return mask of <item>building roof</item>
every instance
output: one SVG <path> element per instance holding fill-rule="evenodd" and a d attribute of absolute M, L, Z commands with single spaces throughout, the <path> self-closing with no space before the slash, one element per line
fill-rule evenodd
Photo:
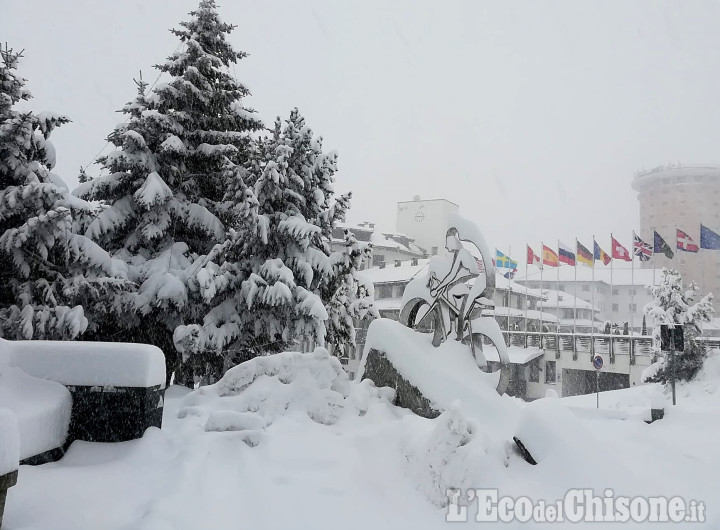
<path fill-rule="evenodd" d="M 360 242 L 371 242 L 375 250 L 390 249 L 395 251 L 408 253 L 410 255 L 419 257 L 427 255 L 426 251 L 414 243 L 414 239 L 404 234 L 389 232 L 382 232 L 373 225 L 368 224 L 360 225 L 350 225 L 343 223 L 337 223 L 335 227 L 336 231 L 333 235 L 332 241 L 336 243 L 344 241 L 339 235 L 341 230 L 346 229 L 353 233 Z"/>
<path fill-rule="evenodd" d="M 573 295 L 563 291 L 552 290 L 548 289 L 543 289 L 545 296 L 544 301 L 538 302 L 538 306 L 542 306 L 546 309 L 553 309 L 557 308 L 566 309 L 570 309 L 574 308 L 591 310 L 593 307 L 591 303 Z M 596 306 L 594 311 L 600 311 Z"/>
<path fill-rule="evenodd" d="M 704 164 L 684 165 L 679 164 L 675 165 L 660 166 L 648 171 L 638 171 L 635 176 L 632 182 L 632 186 L 634 190 L 639 191 L 650 185 L 660 183 L 665 185 L 688 184 L 703 182 L 713 182 L 720 183 L 720 166 L 712 164 Z"/>

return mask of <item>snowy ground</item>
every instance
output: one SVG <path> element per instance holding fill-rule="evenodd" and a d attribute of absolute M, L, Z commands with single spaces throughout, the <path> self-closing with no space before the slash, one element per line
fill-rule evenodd
<path fill-rule="evenodd" d="M 150 429 L 142 440 L 118 444 L 75 443 L 62 461 L 38 467 L 21 466 L 18 485 L 9 490 L 3 530 L 190 529 L 270 528 L 357 529 L 440 528 L 448 525 L 442 505 L 445 486 L 498 487 L 501 493 L 555 501 L 570 487 L 612 488 L 620 495 L 678 495 L 707 502 L 707 523 L 688 525 L 692 528 L 720 528 L 720 389 L 720 357 L 711 358 L 701 381 L 680 387 L 678 407 L 667 406 L 666 418 L 650 425 L 641 421 L 577 416 L 555 400 L 543 400 L 525 408 L 506 426 L 507 431 L 488 436 L 458 406 L 434 420 L 425 420 L 388 404 L 387 393 L 363 384 L 348 383 L 337 370 L 338 365 L 320 356 L 313 358 L 288 355 L 281 362 L 235 373 L 222 384 L 189 395 L 178 386 L 168 389 L 163 430 Z M 516 433 L 535 433 L 544 460 L 531 467 L 511 450 L 511 445 L 497 446 L 496 437 L 510 438 Z M 578 526 L 565 523 L 544 525 L 549 528 Z M 503 527 L 534 527 L 515 523 Z"/>

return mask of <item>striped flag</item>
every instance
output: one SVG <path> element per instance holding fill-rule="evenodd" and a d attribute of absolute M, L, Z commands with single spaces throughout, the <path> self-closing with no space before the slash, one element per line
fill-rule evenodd
<path fill-rule="evenodd" d="M 626 261 L 632 261 L 629 251 L 622 245 L 611 235 L 611 255 L 613 259 L 618 259 Z"/>
<path fill-rule="evenodd" d="M 545 245 L 543 245 L 542 250 L 542 256 L 543 264 L 553 267 L 558 267 L 559 263 L 558 256 L 556 252 Z"/>
<path fill-rule="evenodd" d="M 700 233 L 700 247 L 703 249 L 720 250 L 720 234 L 717 233 L 701 224 Z"/>
<path fill-rule="evenodd" d="M 578 241 L 576 239 L 577 249 L 577 261 L 593 268 L 594 264 L 594 257 L 592 253 L 583 245 Z"/>
<path fill-rule="evenodd" d="M 652 256 L 653 250 L 651 245 L 646 243 L 633 232 L 634 244 L 634 255 L 638 257 L 640 261 L 648 261 Z"/>
<path fill-rule="evenodd" d="M 611 261 L 611 257 L 600 247 L 594 239 L 594 260 L 601 260 L 604 265 L 608 265 Z"/>
<path fill-rule="evenodd" d="M 696 253 L 699 251 L 699 247 L 694 241 L 687 233 L 680 229 L 676 229 L 677 235 L 677 249 L 687 252 Z"/>
<path fill-rule="evenodd" d="M 558 253 L 559 260 L 561 263 L 565 263 L 571 266 L 575 266 L 576 260 L 575 253 L 571 249 L 571 248 L 560 241 L 558 241 L 559 252 Z"/>

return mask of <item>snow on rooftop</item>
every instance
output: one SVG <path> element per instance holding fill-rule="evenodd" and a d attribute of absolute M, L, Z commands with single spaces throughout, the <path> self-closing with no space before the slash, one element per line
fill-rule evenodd
<path fill-rule="evenodd" d="M 544 301 L 538 302 L 538 306 L 541 306 L 547 309 L 563 308 L 592 309 L 592 304 L 580 298 L 566 292 L 547 289 L 544 289 L 545 297 Z M 595 311 L 600 311 L 596 306 Z"/>

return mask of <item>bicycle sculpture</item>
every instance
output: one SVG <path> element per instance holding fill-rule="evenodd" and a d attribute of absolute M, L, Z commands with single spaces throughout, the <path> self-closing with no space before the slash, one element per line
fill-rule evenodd
<path fill-rule="evenodd" d="M 483 309 L 492 307 L 495 284 L 495 268 L 483 236 L 474 224 L 457 215 L 452 215 L 446 237 L 446 247 L 451 256 L 433 256 L 429 262 L 427 275 L 411 280 L 405 290 L 400 313 L 400 322 L 418 332 L 433 333 L 432 345 L 438 347 L 443 342 L 452 338 L 468 346 L 480 369 L 489 372 L 488 364 L 483 352 L 483 336 L 487 337 L 497 349 L 499 362 L 497 390 L 502 396 L 509 382 L 510 368 L 507 347 L 499 325 L 493 316 L 483 315 Z M 482 272 L 475 256 L 463 246 L 463 241 L 473 244 L 480 253 L 485 268 Z"/>

